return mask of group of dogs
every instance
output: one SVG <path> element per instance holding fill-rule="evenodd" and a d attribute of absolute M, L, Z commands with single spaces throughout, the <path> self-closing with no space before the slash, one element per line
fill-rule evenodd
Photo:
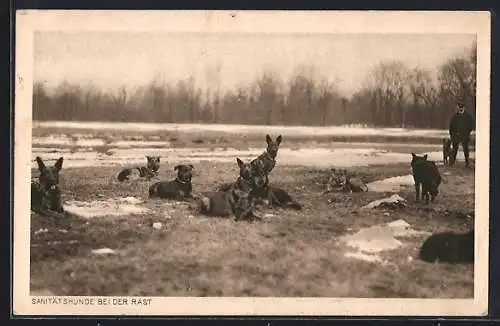
<path fill-rule="evenodd" d="M 174 180 L 154 182 L 149 188 L 149 197 L 182 201 L 194 201 L 200 213 L 207 216 L 232 217 L 236 220 L 253 220 L 262 218 L 255 208 L 260 205 L 301 210 L 302 206 L 283 189 L 269 184 L 269 175 L 276 165 L 276 159 L 282 139 L 281 134 L 274 140 L 266 134 L 267 148 L 261 155 L 249 162 L 243 162 L 240 158 L 236 158 L 239 170 L 235 181 L 222 184 L 214 191 L 203 192 L 199 193 L 193 190 L 192 178 L 194 166 L 190 164 L 181 164 L 173 167 L 177 175 Z M 420 251 L 420 258 L 425 261 L 470 262 L 474 255 L 474 229 L 464 234 L 448 232 L 431 235 L 423 244 Z M 59 184 L 59 175 L 63 162 L 63 157 L 59 158 L 53 166 L 46 166 L 40 157 L 35 157 L 40 174 L 38 180 L 31 181 L 31 210 L 43 214 L 49 212 L 64 213 Z M 439 170 L 434 162 L 429 160 L 427 155 L 419 156 L 412 152 L 411 166 L 415 185 L 416 200 L 434 201 L 439 192 L 438 188 L 442 181 Z M 148 180 L 159 175 L 160 156 L 147 156 L 147 166 L 125 168 L 118 174 L 117 179 L 122 182 L 136 178 L 144 178 Z M 342 190 L 353 191 L 367 191 L 366 185 L 358 178 L 348 176 L 345 170 L 332 170 L 333 183 L 340 184 Z M 446 165 L 450 154 L 449 147 L 449 140 L 443 140 L 443 160 Z"/>
<path fill-rule="evenodd" d="M 193 189 L 192 179 L 194 167 L 192 164 L 180 164 L 175 166 L 176 177 L 174 180 L 154 182 L 149 188 L 149 197 L 180 201 L 194 201 L 199 211 L 202 215 L 225 217 L 232 216 L 236 220 L 246 220 L 263 219 L 256 209 L 258 205 L 266 205 L 297 210 L 302 210 L 302 205 L 292 198 L 290 194 L 283 189 L 269 184 L 269 175 L 276 165 L 276 159 L 282 140 L 281 134 L 274 141 L 270 136 L 266 135 L 267 146 L 265 151 L 256 158 L 249 162 L 243 162 L 240 158 L 236 158 L 239 172 L 234 181 L 220 185 L 215 191 L 198 192 Z M 59 185 L 59 172 L 62 168 L 63 158 L 59 158 L 53 167 L 47 167 L 41 158 L 37 156 L 36 160 L 40 173 L 38 181 L 33 180 L 31 184 L 31 209 L 40 213 L 51 211 L 60 213 L 64 212 L 61 202 L 61 193 Z M 159 175 L 160 163 L 160 156 L 146 156 L 147 160 L 146 166 L 128 167 L 119 172 L 117 177 L 118 181 L 123 182 L 141 178 L 148 180 Z"/>

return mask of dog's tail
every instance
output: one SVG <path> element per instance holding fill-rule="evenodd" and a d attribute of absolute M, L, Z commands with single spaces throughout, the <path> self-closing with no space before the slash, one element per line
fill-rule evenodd
<path fill-rule="evenodd" d="M 158 188 L 160 184 L 160 182 L 157 182 L 153 184 L 149 187 L 149 198 L 155 198 L 159 197 L 158 190 Z"/>

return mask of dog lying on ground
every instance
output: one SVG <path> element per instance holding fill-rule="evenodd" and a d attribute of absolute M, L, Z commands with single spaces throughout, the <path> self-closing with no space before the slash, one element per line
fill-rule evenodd
<path fill-rule="evenodd" d="M 218 191 L 210 192 L 205 192 L 196 198 L 200 212 L 205 215 L 210 216 L 219 216 L 221 217 L 234 216 L 236 220 L 251 220 L 260 218 L 254 211 L 254 189 L 262 185 L 265 181 L 261 174 L 255 173 L 254 167 L 249 163 L 244 163 L 241 159 L 236 158 L 239 169 L 239 175 L 235 182 L 224 184 L 220 187 Z"/>
<path fill-rule="evenodd" d="M 429 195 L 430 193 L 432 203 L 434 201 L 439 192 L 438 188 L 442 180 L 438 169 L 434 162 L 427 160 L 427 154 L 423 156 L 418 156 L 411 152 L 412 157 L 411 164 L 415 185 L 416 197 L 416 201 L 418 201 L 425 198 L 427 205 L 429 202 Z M 420 197 L 420 187 L 422 187 L 421 198 Z"/>
<path fill-rule="evenodd" d="M 274 168 L 276 164 L 276 159 L 277 155 L 282 139 L 281 135 L 278 136 L 274 142 L 269 135 L 266 135 L 267 148 L 264 152 L 250 163 L 253 164 L 259 163 L 263 168 L 265 174 L 268 175 Z"/>
<path fill-rule="evenodd" d="M 474 230 L 470 230 L 469 232 L 463 233 L 446 232 L 434 234 L 427 238 L 421 247 L 419 254 L 420 259 L 426 262 L 464 263 L 474 263 Z"/>
<path fill-rule="evenodd" d="M 152 198 L 170 199 L 174 200 L 181 201 L 188 199 L 192 199 L 192 185 L 191 181 L 192 177 L 192 172 L 194 168 L 190 163 L 186 165 L 178 165 L 174 167 L 174 171 L 177 171 L 177 176 L 174 180 L 170 181 L 163 181 L 157 182 L 150 186 L 149 191 L 149 197 Z"/>
<path fill-rule="evenodd" d="M 252 201 L 254 205 L 261 204 L 265 202 L 271 206 L 301 210 L 303 206 L 296 201 L 283 189 L 269 185 L 269 179 L 265 171 L 264 165 L 262 161 L 253 161 L 249 163 L 244 163 L 239 159 L 237 159 L 240 170 L 240 176 L 236 183 L 241 179 L 250 180 L 249 184 L 251 188 L 250 195 Z M 218 190 L 221 191 L 228 191 L 234 186 L 234 183 L 227 183 L 220 186 Z"/>
<path fill-rule="evenodd" d="M 234 216 L 235 220 L 246 220 L 261 219 L 253 211 L 252 200 L 248 193 L 239 189 L 232 188 L 228 191 L 222 192 L 223 191 L 205 192 L 196 198 L 200 213 L 207 216 L 218 217 L 225 217 Z"/>
<path fill-rule="evenodd" d="M 327 182 L 326 188 L 322 194 L 341 191 L 350 193 L 355 192 L 368 192 L 368 186 L 358 177 L 350 176 L 346 169 L 338 169 L 332 168 L 330 172 L 330 176 Z"/>
<path fill-rule="evenodd" d="M 40 157 L 36 157 L 36 161 L 40 172 L 39 181 L 31 181 L 31 210 L 43 214 L 48 212 L 46 211 L 53 211 L 59 213 L 63 213 L 64 211 L 61 198 L 61 192 L 59 186 L 59 172 L 61 171 L 63 162 L 63 157 L 59 158 L 52 167 L 46 167 L 43 161 Z"/>
<path fill-rule="evenodd" d="M 442 141 L 443 162 L 444 165 L 449 165 L 449 160 L 451 156 L 452 150 L 452 143 L 450 139 L 446 138 L 445 137 Z"/>
<path fill-rule="evenodd" d="M 147 160 L 147 165 L 138 167 L 130 168 L 126 168 L 121 171 L 118 175 L 118 180 L 122 182 L 127 180 L 139 178 L 151 179 L 159 174 L 160 162 L 160 156 L 146 156 Z"/>

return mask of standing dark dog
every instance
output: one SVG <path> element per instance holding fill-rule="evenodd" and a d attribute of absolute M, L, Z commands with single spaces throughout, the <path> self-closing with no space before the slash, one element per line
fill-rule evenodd
<path fill-rule="evenodd" d="M 60 213 L 64 212 L 61 199 L 61 192 L 59 186 L 59 172 L 61 171 L 63 162 L 63 157 L 60 157 L 52 167 L 46 167 L 43 161 L 40 157 L 36 157 L 36 161 L 40 172 L 39 181 L 31 181 L 31 210 L 42 213 L 46 213 L 48 210 Z"/>
<path fill-rule="evenodd" d="M 181 201 L 192 198 L 192 170 L 194 169 L 193 165 L 189 164 L 187 165 L 178 165 L 174 167 L 174 171 L 177 171 L 177 176 L 174 180 L 170 181 L 165 181 L 157 182 L 150 186 L 149 191 L 149 198 L 156 198 L 169 199 Z"/>
<path fill-rule="evenodd" d="M 160 167 L 160 156 L 146 156 L 147 160 L 147 166 L 143 166 L 123 169 L 118 175 L 118 180 L 122 182 L 126 180 L 130 180 L 132 177 L 139 178 L 143 178 L 150 179 L 158 175 L 158 171 Z"/>
<path fill-rule="evenodd" d="M 427 154 L 423 156 L 418 156 L 412 152 L 411 168 L 412 167 L 414 181 L 415 183 L 416 197 L 416 201 L 418 201 L 425 198 L 427 205 L 429 202 L 429 195 L 430 193 L 432 203 L 435 199 L 439 192 L 438 188 L 441 182 L 441 177 L 438 169 L 434 162 L 427 160 Z M 421 199 L 419 195 L 420 189 L 420 185 L 422 188 Z"/>
<path fill-rule="evenodd" d="M 419 258 L 426 262 L 432 262 L 461 263 L 474 263 L 474 229 L 462 234 L 451 232 L 446 232 L 434 234 L 425 240 L 419 252 Z"/>
<path fill-rule="evenodd" d="M 254 164 L 258 162 L 262 165 L 265 174 L 268 175 L 274 168 L 276 164 L 276 159 L 280 144 L 283 136 L 279 135 L 274 142 L 269 135 L 266 135 L 266 139 L 267 145 L 266 151 L 259 156 L 250 163 Z"/>
<path fill-rule="evenodd" d="M 452 152 L 452 143 L 451 139 L 445 138 L 442 141 L 443 162 L 444 165 L 449 165 L 450 159 Z"/>

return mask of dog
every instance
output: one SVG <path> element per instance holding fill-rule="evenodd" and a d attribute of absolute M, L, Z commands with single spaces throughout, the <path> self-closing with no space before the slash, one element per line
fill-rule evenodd
<path fill-rule="evenodd" d="M 276 164 L 276 159 L 279 148 L 282 141 L 282 135 L 278 136 L 274 142 L 271 137 L 267 133 L 266 137 L 267 147 L 265 151 L 250 163 L 255 164 L 259 162 L 263 166 L 264 172 L 267 176 L 273 170 Z"/>
<path fill-rule="evenodd" d="M 129 180 L 133 177 L 138 178 L 143 178 L 150 179 L 158 175 L 160 166 L 160 156 L 146 156 L 147 160 L 147 165 L 138 167 L 130 168 L 125 168 L 119 173 L 117 177 L 120 182 L 124 181 Z"/>
<path fill-rule="evenodd" d="M 438 169 L 434 162 L 427 160 L 428 156 L 426 153 L 424 156 L 418 156 L 414 153 L 411 153 L 412 157 L 411 164 L 415 185 L 416 197 L 416 201 L 418 201 L 425 198 L 427 205 L 429 202 L 429 195 L 430 193 L 432 203 L 434 201 L 439 192 L 438 188 L 442 180 Z M 421 198 L 419 197 L 420 190 L 420 186 L 422 187 Z"/>
<path fill-rule="evenodd" d="M 59 213 L 63 213 L 64 211 L 61 198 L 61 193 L 59 185 L 59 174 L 62 168 L 63 161 L 63 157 L 59 158 L 52 167 L 46 167 L 43 161 L 40 157 L 36 157 L 36 160 L 40 174 L 38 181 L 31 181 L 31 210 L 41 213 L 45 213 L 48 211 L 53 211 Z"/>
<path fill-rule="evenodd" d="M 256 219 L 262 219 L 254 213 L 252 201 L 250 194 L 242 190 L 236 188 L 232 188 L 228 191 L 221 191 L 205 192 L 196 198 L 198 204 L 198 208 L 201 214 L 214 217 L 226 217 L 233 216 L 236 221 L 243 220 L 250 221 Z"/>
<path fill-rule="evenodd" d="M 226 183 L 219 187 L 218 191 L 212 192 L 204 192 L 197 200 L 199 209 L 202 214 L 210 216 L 228 216 L 233 215 L 236 220 L 246 220 L 261 219 L 254 211 L 255 197 L 255 189 L 262 187 L 267 180 L 260 171 L 256 171 L 256 167 L 250 163 L 243 162 L 240 158 L 236 158 L 239 169 L 239 174 L 236 181 L 231 183 Z"/>
<path fill-rule="evenodd" d="M 239 174 L 237 179 L 235 182 L 225 183 L 219 186 L 217 190 L 223 192 L 228 191 L 233 188 L 239 189 L 249 193 L 251 198 L 256 190 L 266 187 L 269 181 L 267 175 L 263 171 L 261 163 L 247 163 L 243 162 L 240 158 L 236 158 L 237 163 L 239 168 Z"/>
<path fill-rule="evenodd" d="M 446 232 L 434 234 L 427 238 L 422 245 L 419 253 L 419 257 L 422 261 L 429 262 L 462 263 L 469 264 L 474 263 L 474 230 L 471 230 L 465 233 Z"/>
<path fill-rule="evenodd" d="M 252 190 L 251 194 L 255 204 L 266 203 L 271 206 L 300 210 L 302 209 L 302 205 L 292 198 L 284 189 L 270 185 L 268 175 L 266 172 L 263 161 L 258 160 L 250 163 L 250 169 L 252 177 Z"/>
<path fill-rule="evenodd" d="M 445 138 L 442 141 L 442 142 L 443 162 L 445 166 L 450 164 L 450 159 L 452 152 L 452 144 L 451 139 Z"/>
<path fill-rule="evenodd" d="M 332 192 L 339 191 L 343 191 L 348 188 L 348 183 L 347 170 L 338 169 L 332 168 L 330 171 L 330 175 L 327 182 L 326 187 L 322 194 L 330 193 Z"/>
<path fill-rule="evenodd" d="M 193 198 L 192 193 L 193 189 L 191 181 L 192 179 L 192 172 L 194 168 L 192 164 L 182 165 L 178 165 L 174 167 L 174 171 L 177 171 L 177 176 L 174 180 L 170 181 L 163 181 L 157 182 L 150 186 L 149 191 L 149 198 L 173 199 L 172 200 L 182 201 Z"/>

